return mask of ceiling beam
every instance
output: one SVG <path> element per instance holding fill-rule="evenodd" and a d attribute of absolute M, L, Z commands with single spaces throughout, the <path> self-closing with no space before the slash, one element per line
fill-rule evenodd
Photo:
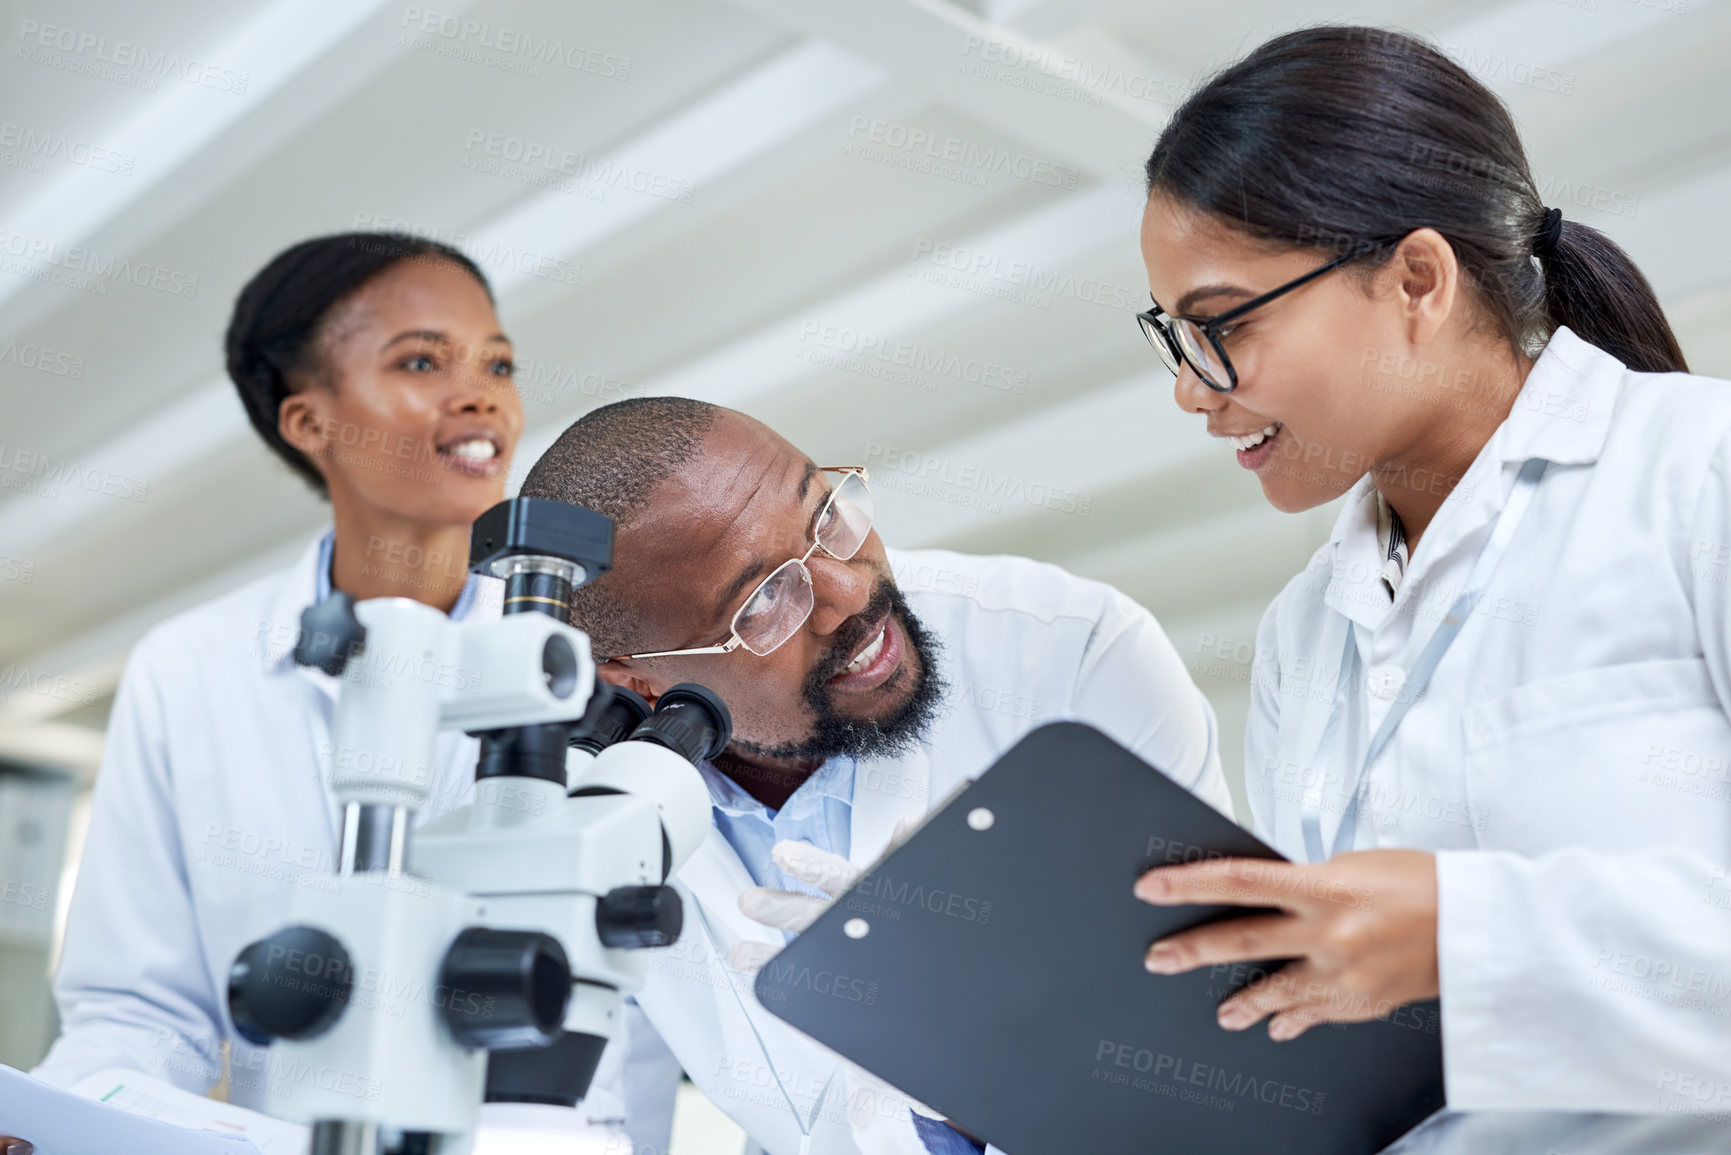
<path fill-rule="evenodd" d="M 799 317 L 777 321 L 739 341 L 642 384 L 644 393 L 700 396 L 723 404 L 738 405 L 796 383 L 815 368 L 791 354 L 805 325 L 836 319 L 867 332 L 895 334 L 972 310 L 1007 306 L 951 286 L 923 281 L 900 269 L 814 306 Z M 1061 270 L 1121 240 L 1133 230 L 1136 205 L 1116 189 L 1096 188 L 1069 196 L 1004 225 L 958 241 L 960 250 L 989 254 L 1006 266 Z M 107 466 L 119 461 L 148 478 L 184 457 L 193 465 L 234 438 L 251 436 L 227 381 L 214 384 L 91 457 Z M 198 597 L 184 592 L 139 607 L 53 649 L 21 659 L 28 668 L 106 688 L 112 686 L 118 660 L 155 621 L 282 563 L 282 547 L 267 552 L 268 562 L 249 557 L 216 580 L 200 583 Z M 101 502 L 56 501 L 49 516 L 16 499 L 0 507 L 0 537 L 22 553 L 76 530 L 79 521 L 102 513 Z M 511 490 L 566 426 L 568 419 L 558 418 L 527 429 L 516 452 Z M 75 708 L 78 703 L 21 694 L 20 701 L 0 713 L 0 723 L 48 717 Z M 1016 502 L 1068 499 L 1046 489 L 1057 482 L 1030 477 L 1024 467 L 1014 480 Z M 1003 468 L 987 442 L 960 447 L 970 469 Z M 1071 431 L 1088 428 L 1090 417 L 1056 424 Z M 173 447 L 172 461 L 157 464 L 163 442 Z M 915 501 L 912 516 L 930 517 Z M 1037 433 L 1037 423 L 1025 422 L 1018 428 Z"/>
<path fill-rule="evenodd" d="M 910 547 L 943 545 L 980 524 L 1021 515 L 1032 534 L 1040 523 L 1092 518 L 1097 497 L 1129 476 L 1155 469 L 1176 469 L 1220 451 L 1198 422 L 1179 412 L 1153 383 L 1153 369 L 949 444 L 937 446 L 888 446 L 872 440 L 859 446 L 884 512 L 880 519 L 896 544 Z"/>
<path fill-rule="evenodd" d="M 884 85 L 883 73 L 825 44 L 808 42 L 788 50 L 689 109 L 659 124 L 599 163 L 628 171 L 677 172 L 698 184 L 747 166 L 837 111 L 850 107 Z M 89 474 L 155 482 L 196 468 L 219 452 L 253 436 L 230 382 L 221 377 L 201 385 L 131 430 L 74 456 Z M 675 203 L 650 196 L 612 198 L 572 213 L 569 196 L 543 191 L 502 217 L 475 230 L 467 244 L 473 253 L 525 251 L 572 257 Z M 0 502 L 0 541 L 26 554 L 53 539 L 71 536 L 112 506 L 112 497 L 100 487 L 70 488 L 52 505 L 20 493 Z M 495 286 L 502 299 L 531 290 L 535 279 L 509 263 L 494 267 Z"/>
<path fill-rule="evenodd" d="M 105 731 L 89 727 L 47 721 L 31 725 L 0 727 L 0 757 L 32 765 L 60 767 L 76 771 L 85 784 L 93 779 L 100 762 L 105 741 Z"/>
<path fill-rule="evenodd" d="M 1032 37 L 1047 38 L 1067 32 L 1086 21 L 1097 12 L 1107 7 L 1111 0 L 986 0 L 985 16 L 989 21 Z"/>
<path fill-rule="evenodd" d="M 803 337 L 815 326 L 834 324 L 887 339 L 975 311 L 1018 307 L 969 288 L 969 275 L 949 276 L 980 264 L 992 272 L 973 277 L 974 288 L 1016 290 L 1035 277 L 1064 277 L 1082 261 L 1135 235 L 1140 199 L 1116 187 L 1099 185 L 1050 202 L 1002 225 L 956 239 L 932 237 L 918 238 L 907 248 L 907 262 L 864 283 L 770 323 L 719 349 L 700 355 L 638 385 L 645 394 L 695 397 L 739 408 L 795 385 L 823 368 L 796 356 Z M 526 430 L 511 472 L 516 485 L 569 423 L 563 416 Z"/>
<path fill-rule="evenodd" d="M 764 19 L 837 43 L 924 87 L 948 105 L 1009 136 L 1029 142 L 1054 159 L 1118 181 L 1136 172 L 1170 111 L 1166 100 L 1175 78 L 1159 74 L 1153 65 L 1128 71 L 1079 56 L 943 0 L 885 0 L 867 5 L 854 0 L 731 0 Z"/>
<path fill-rule="evenodd" d="M 137 160 L 128 180 L 117 181 L 89 166 L 64 166 L 33 195 L 6 212 L 5 229 L 28 239 L 30 252 L 19 259 L 27 274 L 0 279 L 0 309 L 28 289 L 37 309 L 55 306 L 74 290 L 56 291 L 27 275 L 86 243 L 159 191 L 161 186 L 272 101 L 294 79 L 349 38 L 355 30 L 386 7 L 390 0 L 280 0 L 243 24 L 230 39 L 210 51 L 210 58 L 246 63 L 246 89 L 215 100 L 200 85 L 169 84 L 132 105 L 128 116 L 104 132 L 113 149 L 134 154 Z M 251 141 L 253 148 L 270 147 L 300 125 L 279 124 L 269 139 Z M 30 321 L 11 312 L 5 320 L 14 331 Z M 389 65 L 389 54 L 375 54 L 374 71 Z M 453 0 L 453 11 L 467 6 L 473 0 Z M 350 77 L 357 87 L 367 74 Z"/>
<path fill-rule="evenodd" d="M 1099 49 L 1084 63 L 1033 38 L 1026 17 L 1044 10 L 1066 19 L 1093 7 L 1093 0 L 987 0 L 981 10 L 1016 27 L 1015 32 L 942 0 L 896 0 L 869 6 L 835 0 L 735 0 L 758 14 L 848 48 L 803 44 L 625 145 L 611 158 L 618 163 L 710 182 L 784 146 L 792 137 L 881 87 L 883 71 L 935 92 L 951 107 L 1109 180 L 961 242 L 964 247 L 1050 267 L 1070 265 L 1134 236 L 1135 181 L 1117 179 L 1140 160 L 1167 112 L 1164 103 L 1126 95 L 1139 59 Z M 1011 475 L 1024 493 L 1086 496 L 1124 483 L 1162 452 L 1178 465 L 1190 460 L 1187 437 L 1174 423 L 1134 417 L 1146 380 L 1121 382 L 947 446 L 878 447 L 877 475 L 891 481 L 905 475 L 886 463 L 890 448 L 952 463 L 950 489 L 964 493 Z M 684 363 L 642 386 L 645 392 L 690 394 L 738 405 L 796 385 L 812 368 L 789 355 L 805 325 L 833 318 L 859 331 L 896 335 L 999 304 L 910 276 L 902 267 Z M 1731 226 L 1716 209 L 1731 198 L 1731 166 L 1643 199 L 1641 217 L 1627 232 L 1662 295 L 1695 293 L 1725 282 L 1701 252 L 1731 253 Z M 91 451 L 89 461 L 118 472 L 151 478 L 184 469 L 250 434 L 225 379 L 196 391 L 149 426 Z M 1166 587 L 1145 577 L 1173 572 L 1181 559 L 1232 555 L 1247 533 L 1270 533 L 1269 510 L 1248 510 L 1205 526 L 1166 527 L 1055 560 L 1114 577 L 1154 601 Z M 1629 3 L 1593 27 L 1571 20 L 1559 34 L 1553 0 L 1522 0 L 1438 37 L 1458 52 L 1504 48 L 1543 24 L 1548 65 L 1605 50 L 1672 14 Z M 650 198 L 611 198 L 592 213 L 570 213 L 568 198 L 546 193 L 473 231 L 474 242 L 572 254 L 643 226 L 664 203 Z M 176 594 L 29 659 L 49 669 L 93 672 L 117 670 L 114 656 L 186 599 Z M 935 544 L 969 533 L 992 513 L 884 486 L 886 514 L 899 522 L 898 543 Z M 41 501 L 0 503 L 0 539 L 26 547 L 75 532 L 109 504 L 101 496 L 67 492 L 48 518 Z M 564 425 L 549 421 L 527 434 L 517 459 L 524 470 Z M 94 201 L 79 209 L 88 231 L 103 228 L 130 210 L 125 200 L 106 208 Z M 19 700 L 0 719 L 39 727 L 55 710 Z M 233 129 L 237 122 L 207 125 L 180 164 Z M 259 36 L 290 4 L 286 0 L 248 27 Z M 501 296 L 532 288 L 501 269 Z M 263 555 L 237 565 L 231 585 L 259 570 Z M 1150 73 L 1132 80 L 1147 92 L 1169 80 Z M 162 177 L 123 189 L 134 201 Z M 1687 238 L 1674 227 L 1679 218 L 1698 223 Z M 319 55 L 303 45 L 302 69 Z M 380 7 L 370 2 L 349 27 Z M 294 73 L 285 65 L 276 87 Z"/>

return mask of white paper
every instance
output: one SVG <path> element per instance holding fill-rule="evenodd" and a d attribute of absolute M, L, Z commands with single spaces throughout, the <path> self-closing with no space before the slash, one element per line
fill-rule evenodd
<path fill-rule="evenodd" d="M 484 1103 L 472 1155 L 633 1155 L 633 1145 L 622 1129 L 622 1118 L 604 1120 L 591 1116 L 587 1099 L 575 1109 L 538 1104 Z"/>
<path fill-rule="evenodd" d="M 14 1069 L 0 1065 L 0 1131 L 33 1142 L 37 1155 L 259 1155 L 261 1150 L 243 1132 L 198 1130 L 133 1112 L 50 1085 Z M 212 1102 L 212 1106 L 226 1109 L 227 1105 Z"/>
<path fill-rule="evenodd" d="M 308 1155 L 311 1129 L 185 1091 L 164 1081 L 118 1067 L 95 1073 L 65 1091 L 0 1065 L 0 1135 L 14 1135 L 34 1142 L 38 1155 Z M 593 1119 L 586 1111 L 524 1104 L 486 1104 L 483 1109 L 473 1155 L 630 1155 L 632 1146 L 614 1119 Z"/>
<path fill-rule="evenodd" d="M 168 1082 L 125 1069 L 113 1068 L 95 1073 L 70 1087 L 71 1092 L 134 1113 L 192 1129 L 247 1137 L 263 1155 L 306 1155 L 310 1145 L 310 1128 L 182 1090 Z"/>

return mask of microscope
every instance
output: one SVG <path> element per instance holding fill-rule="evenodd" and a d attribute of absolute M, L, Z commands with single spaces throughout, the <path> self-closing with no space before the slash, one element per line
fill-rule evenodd
<path fill-rule="evenodd" d="M 237 1030 L 252 1043 L 269 1046 L 265 1110 L 312 1125 L 312 1155 L 468 1155 L 483 1099 L 573 1106 L 584 1096 L 607 1042 L 617 1034 L 625 997 L 642 988 L 646 949 L 674 943 L 683 927 L 680 897 L 667 881 L 709 833 L 711 802 L 695 763 L 716 756 L 731 739 L 731 717 L 718 696 L 695 684 L 676 685 L 651 708 L 638 696 L 597 681 L 587 636 L 567 623 L 571 591 L 611 568 L 613 524 L 603 515 L 565 503 L 521 498 L 495 505 L 472 528 L 470 570 L 505 579 L 504 613 L 497 621 L 455 623 L 434 608 L 400 597 L 355 602 L 340 592 L 306 611 L 294 658 L 343 678 L 333 726 L 331 784 L 343 808 L 338 874 L 325 886 L 297 890 L 288 926 L 244 948 L 230 970 L 227 999 Z M 429 796 L 435 736 L 440 729 L 461 729 L 481 738 L 474 802 L 413 830 L 411 818 Z"/>

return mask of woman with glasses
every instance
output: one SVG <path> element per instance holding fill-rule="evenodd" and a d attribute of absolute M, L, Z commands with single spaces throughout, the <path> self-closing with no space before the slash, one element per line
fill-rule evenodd
<path fill-rule="evenodd" d="M 1344 498 L 1331 538 L 1266 611 L 1257 638 L 1245 775 L 1258 833 L 1300 865 L 1256 871 L 1234 861 L 1153 870 L 1136 887 L 1153 904 L 1228 901 L 1267 910 L 1153 943 L 1145 963 L 1156 975 L 1255 960 L 1294 960 L 1220 1004 L 1220 1025 L 1289 1039 L 1319 1024 L 1383 1017 L 1404 1004 L 1439 997 L 1448 1108 L 1397 1145 L 1404 1152 L 1700 1152 L 1725 1149 L 1731 1067 L 1731 386 L 1691 375 L 1650 284 L 1615 243 L 1542 202 L 1509 112 L 1477 81 L 1431 46 L 1394 32 L 1333 26 L 1279 36 L 1210 81 L 1175 113 L 1151 155 L 1141 241 L 1154 303 L 1138 321 L 1176 380 L 1175 400 L 1231 446 L 1274 507 L 1290 513 Z"/>

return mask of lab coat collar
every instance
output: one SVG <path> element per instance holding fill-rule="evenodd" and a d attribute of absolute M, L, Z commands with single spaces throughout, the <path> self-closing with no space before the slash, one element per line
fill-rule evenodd
<path fill-rule="evenodd" d="M 820 1082 L 833 1078 L 838 1056 L 767 1012 L 756 1001 L 751 980 L 726 965 L 735 944 L 747 941 L 781 947 L 785 936 L 745 916 L 738 907 L 739 895 L 756 884 L 736 852 L 713 824 L 704 842 L 676 876 L 698 905 L 698 922 L 737 997 L 738 1015 L 723 1014 L 726 1055 L 763 1054 L 771 1070 L 809 1070 L 826 1072 Z M 895 824 L 905 815 L 927 812 L 931 762 L 929 745 L 924 742 L 898 758 L 855 762 L 849 759 L 831 759 L 802 786 L 812 805 L 842 789 L 851 789 L 849 861 L 863 870 L 886 852 Z M 706 764 L 700 767 L 716 807 L 735 813 L 760 812 L 762 806 L 729 779 Z M 940 675 L 952 682 L 956 677 L 948 651 L 940 651 L 937 661 Z M 800 1114 L 800 1106 L 789 1100 L 789 1108 Z"/>
<path fill-rule="evenodd" d="M 929 800 L 931 769 L 930 748 L 923 743 L 913 751 L 895 760 L 864 763 L 856 767 L 850 826 L 849 861 L 862 869 L 869 867 L 887 851 L 895 826 L 904 817 L 922 815 L 937 808 L 936 800 Z"/>
<path fill-rule="evenodd" d="M 1603 449 L 1626 367 L 1609 354 L 1584 341 L 1565 326 L 1557 329 L 1533 366 L 1508 416 L 1490 440 L 1498 461 L 1517 465 L 1536 457 L 1561 465 L 1581 465 L 1595 463 Z"/>
<path fill-rule="evenodd" d="M 287 570 L 266 619 L 259 623 L 259 650 L 266 673 L 274 673 L 286 662 L 292 662 L 292 654 L 298 638 L 301 612 L 313 603 L 318 585 L 318 567 L 322 557 L 327 531 L 311 541 L 293 566 Z"/>
<path fill-rule="evenodd" d="M 801 784 L 782 807 L 782 811 L 791 811 L 790 817 L 802 816 L 820 806 L 825 799 L 832 798 L 852 804 L 854 762 L 848 757 L 835 757 L 825 761 Z M 732 816 L 761 815 L 767 819 L 770 815 L 767 807 L 726 774 L 708 762 L 701 762 L 697 767 L 709 790 L 712 806 Z"/>
<path fill-rule="evenodd" d="M 1392 604 L 1381 584 L 1380 571 L 1381 544 L 1377 531 L 1377 496 L 1370 477 L 1366 474 L 1347 494 L 1331 535 L 1328 582 L 1324 595 L 1325 604 L 1352 621 L 1374 631 L 1386 618 Z"/>
<path fill-rule="evenodd" d="M 1377 531 L 1377 496 L 1368 474 L 1348 492 L 1331 535 L 1330 581 L 1324 599 L 1329 606 L 1361 626 L 1375 631 L 1392 611 L 1425 591 L 1427 574 L 1461 542 L 1495 519 L 1505 505 L 1514 474 L 1521 464 L 1534 457 L 1564 466 L 1593 464 L 1601 454 L 1626 368 L 1615 358 L 1582 340 L 1566 327 L 1558 327 L 1531 369 L 1508 415 L 1441 506 L 1426 533 L 1392 602 L 1379 582 L 1381 544 Z"/>
<path fill-rule="evenodd" d="M 784 805 L 797 815 L 818 807 L 827 798 L 849 801 L 849 861 L 862 869 L 875 862 L 886 851 L 896 823 L 905 815 L 926 813 L 930 778 L 930 757 L 924 744 L 900 758 L 857 763 L 847 758 L 833 758 L 822 765 Z M 708 788 L 713 807 L 732 816 L 757 815 L 769 818 L 767 808 L 730 778 L 706 762 L 698 767 Z"/>
<path fill-rule="evenodd" d="M 329 588 L 329 546 L 334 530 L 328 529 L 310 543 L 293 566 L 287 570 L 266 618 L 258 623 L 257 647 L 265 672 L 274 673 L 293 661 L 292 654 L 299 636 L 302 612 L 314 603 L 321 588 Z M 486 620 L 500 615 L 503 599 L 503 581 L 471 575 L 463 593 L 453 608 L 453 620 Z M 328 693 L 335 694 L 337 679 L 303 666 L 300 671 Z"/>
<path fill-rule="evenodd" d="M 929 798 L 931 775 L 931 732 L 910 751 L 894 759 L 866 761 L 855 766 L 852 785 L 853 797 L 850 819 L 849 861 L 858 868 L 866 869 L 886 853 L 896 824 L 904 817 L 922 815 L 938 809 L 940 800 Z M 938 676 L 949 686 L 966 684 L 955 664 L 957 659 L 947 647 L 939 647 L 934 658 Z"/>

